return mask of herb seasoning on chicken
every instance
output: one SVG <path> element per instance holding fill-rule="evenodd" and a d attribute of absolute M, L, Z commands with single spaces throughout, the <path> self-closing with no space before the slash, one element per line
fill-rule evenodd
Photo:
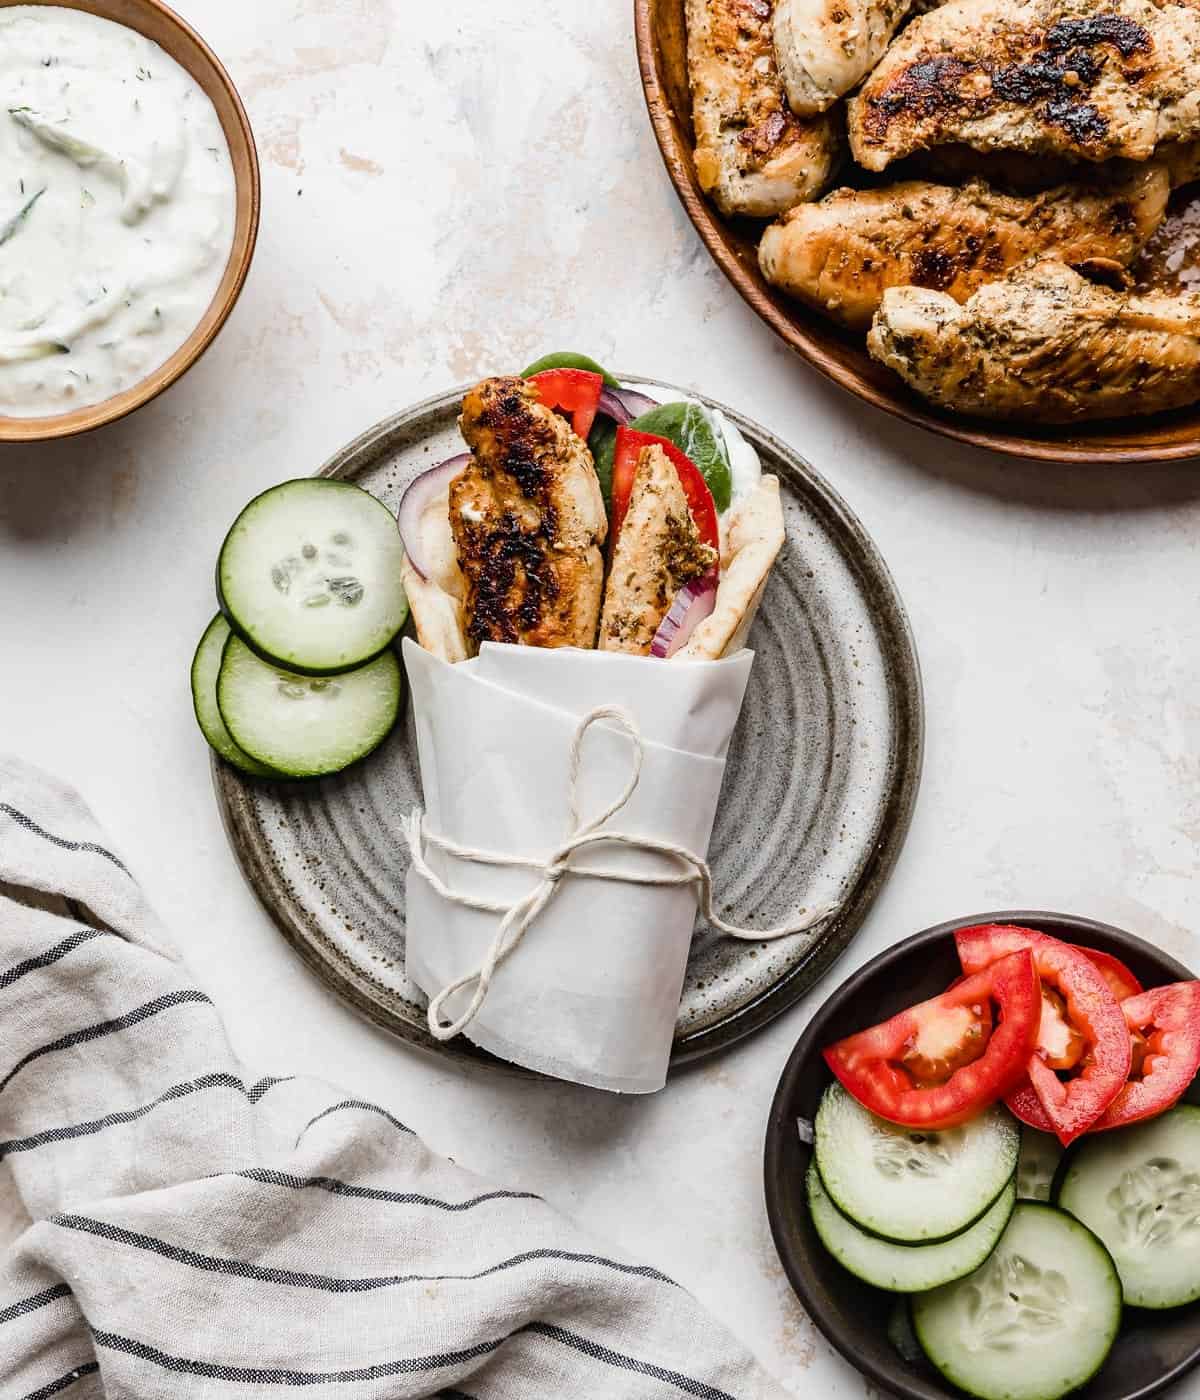
<path fill-rule="evenodd" d="M 943 408 L 993 418 L 1021 417 L 1050 424 L 1160 412 L 1200 399 L 1200 294 L 1169 296 L 1159 294 L 1133 295 L 1093 284 L 1062 263 L 1048 258 L 1025 265 L 1004 280 L 981 288 L 962 306 L 940 292 L 910 286 L 891 288 L 885 294 L 868 340 L 870 352 L 928 399 Z"/>
<path fill-rule="evenodd" d="M 488 640 L 539 646 L 594 647 L 603 586 L 602 546 L 607 532 L 604 504 L 590 451 L 565 420 L 540 402 L 536 388 L 522 378 L 500 377 L 485 380 L 465 395 L 460 426 L 473 457 L 449 487 L 449 519 L 466 588 L 463 610 L 467 638 L 474 649 Z"/>
<path fill-rule="evenodd" d="M 879 172 L 898 159 L 938 145 L 961 143 L 980 151 L 1011 150 L 1099 162 L 1114 157 L 1147 160 L 1161 143 L 1188 140 L 1200 135 L 1200 105 L 1195 94 L 1200 58 L 1200 11 L 1187 5 L 1118 0 L 1101 14 L 1090 0 L 955 0 L 914 20 L 895 41 L 849 105 L 849 136 L 855 159 L 866 169 Z"/>
<path fill-rule="evenodd" d="M 961 187 L 912 180 L 869 190 L 837 189 L 818 203 L 798 206 L 766 231 L 760 245 L 760 263 L 765 279 L 854 330 L 866 330 L 888 286 L 912 284 L 944 291 L 960 303 L 985 282 L 994 281 L 1036 253 L 1053 253 L 1071 264 L 1099 257 L 1127 267 L 1151 237 L 1165 214 L 1172 181 L 1165 164 L 1153 161 L 1112 179 L 1091 184 L 1075 183 L 1029 195 L 1009 194 L 976 179 Z"/>
<path fill-rule="evenodd" d="M 696 139 L 695 162 L 700 184 L 725 214 L 770 217 L 803 200 L 813 198 L 827 185 L 839 159 L 838 127 L 828 115 L 799 119 L 789 110 L 776 62 L 772 33 L 772 0 L 687 0 L 688 61 Z"/>
<path fill-rule="evenodd" d="M 718 553 L 701 539 L 676 468 L 662 448 L 654 445 L 642 449 L 625 515 L 616 538 L 601 624 L 599 649 L 648 656 L 657 631 L 678 593 L 686 584 L 718 565 Z"/>

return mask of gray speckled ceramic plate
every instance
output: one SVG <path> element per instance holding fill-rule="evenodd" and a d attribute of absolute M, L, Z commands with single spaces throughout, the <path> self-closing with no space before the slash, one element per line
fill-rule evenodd
<path fill-rule="evenodd" d="M 782 483 L 788 543 L 776 567 L 750 639 L 757 656 L 730 756 L 710 856 L 723 915 L 741 925 L 770 927 L 797 906 L 838 899 L 841 910 L 812 945 L 796 940 L 757 944 L 729 941 L 701 926 L 697 931 L 679 1013 L 673 1065 L 722 1048 L 764 1025 L 802 996 L 848 945 L 894 864 L 908 828 L 919 780 L 924 728 L 919 667 L 907 619 L 887 569 L 866 532 L 838 495 L 802 458 L 766 431 L 725 408 Z M 248 879 L 282 932 L 316 973 L 369 1018 L 407 1041 L 444 1055 L 488 1059 L 464 1040 L 438 1045 L 427 1033 L 423 997 L 404 977 L 404 887 L 408 861 L 399 839 L 399 818 L 421 798 L 410 709 L 404 724 L 366 761 L 336 778 L 308 784 L 272 784 L 246 778 L 214 758 L 215 786 L 231 842 Z M 462 390 L 417 406 L 369 430 L 328 462 L 322 474 L 355 480 L 395 509 L 408 482 L 421 470 L 462 450 L 456 424 Z"/>

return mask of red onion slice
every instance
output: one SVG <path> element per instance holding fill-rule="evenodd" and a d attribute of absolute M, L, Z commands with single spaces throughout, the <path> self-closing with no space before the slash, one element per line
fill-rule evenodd
<path fill-rule="evenodd" d="M 639 392 L 622 387 L 614 389 L 607 387 L 603 390 L 598 407 L 598 413 L 610 418 L 619 426 L 626 426 L 645 413 L 658 406 L 654 400 Z"/>
<path fill-rule="evenodd" d="M 632 421 L 653 409 L 659 407 L 657 401 L 637 391 L 622 387 L 616 390 L 610 391 L 622 404 L 629 414 Z"/>
<path fill-rule="evenodd" d="M 406 489 L 398 511 L 398 529 L 409 561 L 422 579 L 429 580 L 428 566 L 421 554 L 420 546 L 421 542 L 420 525 L 422 514 L 431 500 L 448 486 L 450 481 L 459 474 L 470 460 L 470 454 L 464 452 L 422 473 Z"/>
<path fill-rule="evenodd" d="M 657 658 L 664 659 L 672 657 L 686 644 L 698 625 L 715 611 L 719 571 L 712 569 L 687 584 L 677 595 L 670 609 L 660 625 L 652 642 L 650 654 Z"/>
<path fill-rule="evenodd" d="M 602 392 L 599 402 L 597 412 L 611 419 L 619 426 L 625 426 L 632 422 L 634 416 L 627 407 L 616 391 L 606 387 Z"/>

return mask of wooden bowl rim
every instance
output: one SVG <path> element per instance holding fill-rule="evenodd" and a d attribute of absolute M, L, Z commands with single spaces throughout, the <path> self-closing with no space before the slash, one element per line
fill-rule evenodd
<path fill-rule="evenodd" d="M 661 73 L 654 21 L 660 0 L 634 0 L 636 46 L 644 95 L 655 137 L 668 175 L 686 213 L 716 263 L 746 303 L 795 351 L 827 378 L 856 397 L 908 423 L 950 439 L 1028 459 L 1052 462 L 1099 464 L 1180 461 L 1200 456 L 1200 404 L 1182 412 L 1196 415 L 1189 436 L 1178 441 L 1157 444 L 1139 443 L 1140 431 L 1130 427 L 1128 443 L 1089 443 L 1086 424 L 1059 429 L 1073 437 L 1056 437 L 1054 427 L 1032 435 L 982 425 L 984 421 L 931 411 L 900 385 L 890 394 L 828 354 L 825 337 L 785 313 L 753 280 L 731 252 L 719 218 L 694 177 L 691 149 L 677 139 L 671 100 Z M 1117 420 L 1100 426 L 1110 437 L 1120 430 L 1117 424 L 1139 420 Z"/>
<path fill-rule="evenodd" d="M 188 22 L 161 0 L 127 0 L 133 7 L 160 17 L 174 42 L 163 43 L 136 26 L 114 19 L 157 43 L 198 82 L 196 70 L 179 52 L 191 45 L 226 97 L 233 120 L 233 135 L 221 122 L 234 167 L 237 206 L 233 241 L 222 281 L 191 335 L 166 361 L 133 386 L 110 398 L 60 415 L 32 418 L 0 415 L 0 443 L 28 443 L 60 440 L 94 430 L 123 418 L 157 397 L 185 374 L 207 350 L 227 320 L 244 287 L 256 246 L 261 210 L 261 179 L 257 148 L 249 119 L 236 86 L 214 51 Z M 105 18 L 106 0 L 0 0 L 0 9 L 27 4 L 77 9 Z"/>

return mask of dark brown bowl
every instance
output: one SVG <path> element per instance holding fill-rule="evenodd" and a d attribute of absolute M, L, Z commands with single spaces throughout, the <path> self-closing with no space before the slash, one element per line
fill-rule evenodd
<path fill-rule="evenodd" d="M 948 437 L 993 450 L 1041 460 L 1091 462 L 1140 462 L 1190 458 L 1200 454 L 1200 406 L 1148 418 L 1059 428 L 997 423 L 946 413 L 928 404 L 867 353 L 863 337 L 846 331 L 768 285 L 758 269 L 757 246 L 761 223 L 726 219 L 705 198 L 694 169 L 683 0 L 634 0 L 638 55 L 648 110 L 666 168 L 687 214 L 715 261 L 750 307 L 800 355 L 829 378 L 858 397 L 902 419 Z"/>
<path fill-rule="evenodd" d="M 1148 987 L 1193 978 L 1189 970 L 1148 943 L 1112 926 L 1054 913 L 1019 911 L 983 914 L 945 923 L 904 940 L 866 964 L 820 1007 L 790 1057 L 777 1089 L 768 1124 L 764 1162 L 767 1211 L 776 1247 L 793 1288 L 816 1325 L 845 1358 L 884 1390 L 905 1400 L 961 1400 L 962 1393 L 949 1385 L 931 1366 L 905 1363 L 889 1342 L 885 1331 L 895 1296 L 873 1288 L 844 1271 L 825 1250 L 814 1231 L 807 1208 L 803 1184 L 812 1152 L 797 1131 L 797 1119 L 813 1119 L 820 1098 L 832 1078 L 820 1054 L 823 1046 L 891 1016 L 908 1005 L 939 994 L 960 972 L 953 937 L 955 930 L 981 923 L 1015 923 L 1119 956 Z M 1085 1400 L 1148 1400 L 1200 1362 L 1200 1302 L 1179 1309 L 1154 1313 L 1127 1309 L 1119 1338 L 1099 1375 L 1077 1394 Z M 1200 1104 L 1200 1079 L 1184 1097 Z"/>
<path fill-rule="evenodd" d="M 248 273 L 256 243 L 260 212 L 260 174 L 254 137 L 244 107 L 228 73 L 205 41 L 161 0 L 0 0 L 0 8 L 20 4 L 48 4 L 83 10 L 133 29 L 157 44 L 194 78 L 213 104 L 228 144 L 234 171 L 236 207 L 233 243 L 222 280 L 208 307 L 188 339 L 173 355 L 139 382 L 107 400 L 58 415 L 32 418 L 0 415 L 0 443 L 47 441 L 84 433 L 120 419 L 155 398 L 191 368 L 215 338 L 237 302 Z"/>

